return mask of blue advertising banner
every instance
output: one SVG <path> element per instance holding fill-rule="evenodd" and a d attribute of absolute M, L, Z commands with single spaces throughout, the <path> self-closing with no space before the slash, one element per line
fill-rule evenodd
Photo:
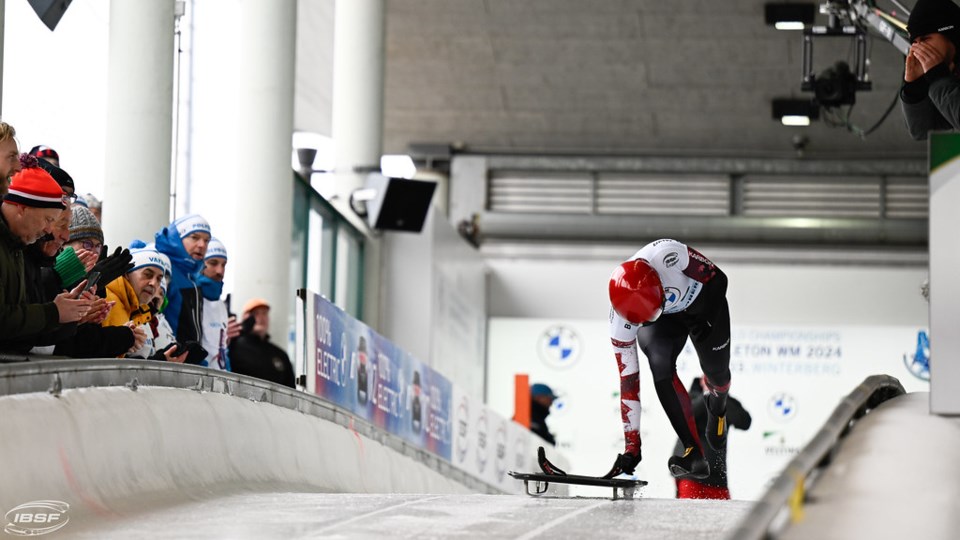
<path fill-rule="evenodd" d="M 307 299 L 313 306 L 312 337 L 308 331 L 308 352 L 315 356 L 315 393 L 378 427 L 449 461 L 452 454 L 452 421 L 451 410 L 453 387 L 450 381 L 320 296 L 312 294 Z"/>

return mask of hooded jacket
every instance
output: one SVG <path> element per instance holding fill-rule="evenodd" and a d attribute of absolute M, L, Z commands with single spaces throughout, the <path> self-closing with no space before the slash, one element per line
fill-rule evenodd
<path fill-rule="evenodd" d="M 192 259 L 183 246 L 182 240 L 175 226 L 172 223 L 155 234 L 155 243 L 157 250 L 169 258 L 172 265 L 172 275 L 166 298 L 168 303 L 163 313 L 179 342 L 198 341 L 202 339 L 202 299 L 201 291 L 197 283 L 197 277 L 203 266 L 203 261 Z"/>
<path fill-rule="evenodd" d="M 131 321 L 137 326 L 149 323 L 152 317 L 149 306 L 141 304 L 131 283 L 126 277 L 121 277 L 106 285 L 107 300 L 116 302 L 103 322 L 102 326 L 121 326 Z"/>

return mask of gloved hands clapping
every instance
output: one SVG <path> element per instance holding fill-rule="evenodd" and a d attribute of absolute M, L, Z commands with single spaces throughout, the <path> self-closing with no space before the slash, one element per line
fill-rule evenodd
<path fill-rule="evenodd" d="M 93 267 L 91 271 L 100 272 L 100 278 L 99 282 L 101 285 L 98 289 L 98 294 L 105 298 L 106 285 L 125 274 L 133 267 L 132 260 L 132 256 L 128 249 L 117 247 L 112 255 L 107 256 L 108 249 L 106 245 L 102 245 L 99 261 Z"/>

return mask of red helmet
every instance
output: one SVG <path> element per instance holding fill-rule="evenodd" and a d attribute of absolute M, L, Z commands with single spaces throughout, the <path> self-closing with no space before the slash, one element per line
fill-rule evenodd
<path fill-rule="evenodd" d="M 656 271 L 647 261 L 640 259 L 635 259 L 623 263 L 614 269 L 609 282 L 609 296 L 613 308 L 621 317 L 634 324 L 639 324 L 656 321 L 662 312 L 665 300 L 664 293 L 660 278 Z"/>

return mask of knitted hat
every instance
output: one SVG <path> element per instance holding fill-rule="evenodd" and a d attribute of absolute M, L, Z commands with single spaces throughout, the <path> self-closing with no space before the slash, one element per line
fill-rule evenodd
<path fill-rule="evenodd" d="M 69 242 L 86 239 L 94 239 L 104 244 L 104 237 L 100 223 L 88 208 L 80 205 L 73 205 L 71 209 L 72 213 L 71 223 L 69 227 L 70 235 Z"/>
<path fill-rule="evenodd" d="M 41 208 L 53 208 L 62 210 L 66 208 L 63 199 L 63 190 L 52 177 L 49 173 L 40 168 L 31 168 L 22 170 L 13 176 L 9 191 L 3 201 L 30 207 Z"/>
<path fill-rule="evenodd" d="M 907 25 L 910 43 L 919 37 L 934 33 L 942 33 L 956 44 L 960 35 L 960 7 L 951 0 L 918 0 L 910 14 Z"/>
<path fill-rule="evenodd" d="M 209 223 L 201 216 L 197 214 L 191 214 L 177 219 L 173 223 L 181 239 L 186 237 L 195 232 L 202 232 L 211 235 L 211 229 Z"/>
<path fill-rule="evenodd" d="M 134 241 L 131 245 L 130 250 L 133 266 L 128 272 L 129 273 L 145 267 L 152 266 L 161 269 L 165 275 L 172 273 L 172 266 L 168 257 L 156 250 L 155 244 L 145 244 L 140 241 Z"/>
<path fill-rule="evenodd" d="M 65 191 L 68 187 L 71 191 L 75 191 L 75 187 L 73 179 L 67 172 L 55 165 L 43 159 L 37 160 L 38 166 L 48 172 Z"/>
<path fill-rule="evenodd" d="M 204 260 L 212 258 L 219 258 L 228 259 L 227 251 L 223 243 L 219 240 L 215 238 L 212 238 L 208 244 L 207 251 Z"/>
<path fill-rule="evenodd" d="M 34 147 L 30 150 L 29 154 L 36 157 L 41 158 L 48 158 L 55 159 L 59 162 L 59 156 L 57 152 L 53 149 L 47 146 L 43 145 L 39 145 Z"/>

